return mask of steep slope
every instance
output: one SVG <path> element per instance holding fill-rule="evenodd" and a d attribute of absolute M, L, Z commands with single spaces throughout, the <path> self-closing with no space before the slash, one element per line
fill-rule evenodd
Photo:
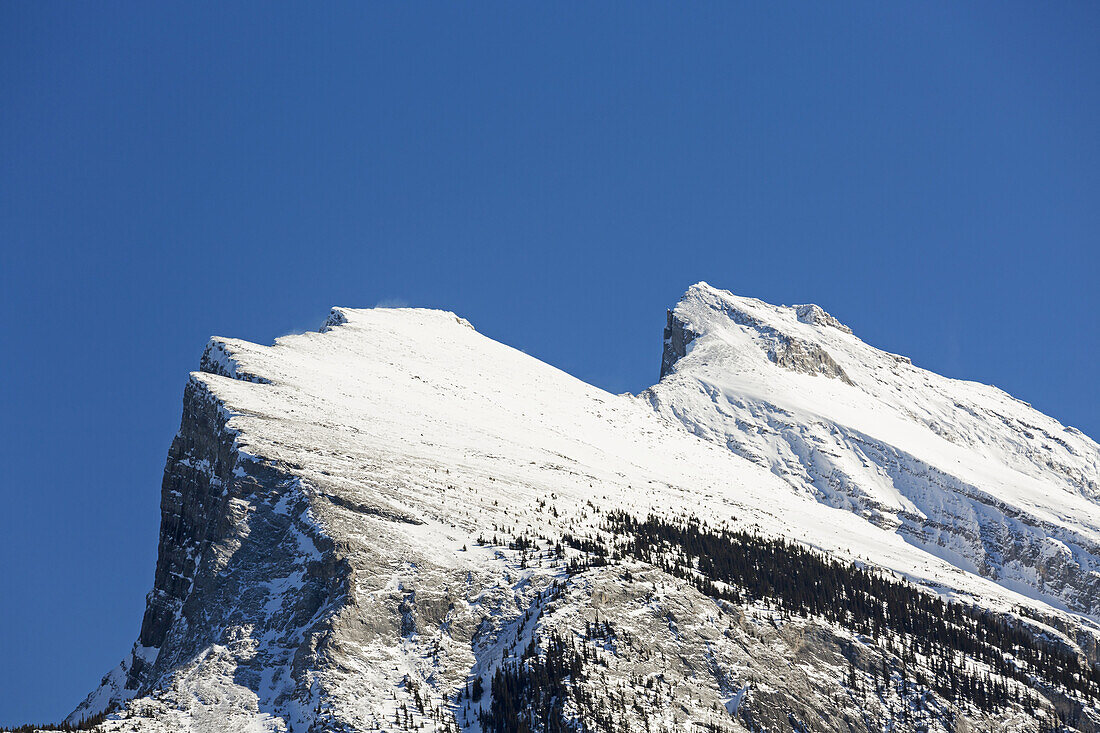
<path fill-rule="evenodd" d="M 481 335 L 452 313 L 408 309 L 334 310 L 322 332 L 283 337 L 270 347 L 214 338 L 185 390 L 183 423 L 169 455 L 162 492 L 162 531 L 155 583 L 134 651 L 76 711 L 72 721 L 110 707 L 103 730 L 196 730 L 317 731 L 409 729 L 509 730 L 523 715 L 532 729 L 551 730 L 559 723 L 606 731 L 624 724 L 669 731 L 693 722 L 717 730 L 777 729 L 868 730 L 911 724 L 937 730 L 998 720 L 1024 731 L 1060 713 L 1082 730 L 1096 730 L 1099 688 L 1081 654 L 1095 658 L 1095 627 L 1088 618 L 1014 591 L 913 545 L 891 522 L 820 503 L 820 495 L 765 463 L 684 430 L 688 397 L 700 391 L 686 370 L 708 339 L 687 340 L 668 377 L 646 396 L 611 395 Z M 892 614 L 871 620 L 823 608 L 813 575 L 755 587 L 776 568 L 814 567 L 792 547 L 758 546 L 754 537 L 792 537 L 838 561 L 833 591 Z M 911 620 L 936 594 L 961 601 L 936 640 L 918 642 Z M 710 542 L 713 557 L 755 558 L 753 579 L 739 579 L 692 558 L 698 541 Z M 655 530 L 680 539 L 629 544 L 642 531 L 621 518 L 660 518 Z M 1048 502 L 1051 526 L 1069 526 L 1077 504 Z M 837 367 L 789 346 L 776 361 Z M 886 572 L 871 588 L 864 566 Z"/>
<path fill-rule="evenodd" d="M 658 412 L 683 422 L 692 432 L 762 466 L 830 506 L 846 508 L 958 566 L 1025 593 L 1093 615 L 1100 613 L 1100 446 L 1079 431 L 1064 426 L 994 387 L 944 378 L 912 365 L 908 359 L 869 347 L 816 305 L 776 307 L 700 284 L 693 286 L 669 315 L 661 382 L 645 393 Z"/>

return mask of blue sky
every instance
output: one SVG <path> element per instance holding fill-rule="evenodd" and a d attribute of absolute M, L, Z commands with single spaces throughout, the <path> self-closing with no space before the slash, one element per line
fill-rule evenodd
<path fill-rule="evenodd" d="M 212 333 L 262 341 L 318 325 L 330 306 L 396 303 L 454 309 L 485 333 L 612 391 L 639 391 L 657 379 L 664 311 L 695 280 L 780 303 L 818 302 L 870 342 L 946 375 L 994 383 L 1066 423 L 1100 438 L 1100 287 L 1100 7 L 1093 3 L 904 3 L 430 4 L 50 4 L 11 2 L 0 5 L 0 454 L 0 724 L 61 718 L 125 655 L 136 636 L 155 561 L 161 470 L 179 419 L 183 384 Z"/>

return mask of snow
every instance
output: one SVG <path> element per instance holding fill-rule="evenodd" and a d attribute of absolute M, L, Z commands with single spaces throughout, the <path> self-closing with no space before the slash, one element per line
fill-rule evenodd
<path fill-rule="evenodd" d="M 290 493 L 309 502 L 301 523 L 332 541 L 350 569 L 348 596 L 321 607 L 331 632 L 318 657 L 334 662 L 299 681 L 273 670 L 252 687 L 237 683 L 236 664 L 276 642 L 242 633 L 236 646 L 219 643 L 171 677 L 172 693 L 154 693 L 132 703 L 130 716 L 171 722 L 241 718 L 240 730 L 275 730 L 324 710 L 365 729 L 393 720 L 411 678 L 437 706 L 475 674 L 487 680 L 511 647 L 520 654 L 537 630 L 522 620 L 527 611 L 541 613 L 546 594 L 563 570 L 546 558 L 477 544 L 478 536 L 561 538 L 563 531 L 594 530 L 606 510 L 699 517 L 713 525 L 752 528 L 885 569 L 943 593 L 1007 612 L 1021 606 L 1074 627 L 1090 620 L 1062 609 L 1062 590 L 1039 588 L 1023 564 L 1000 563 L 1007 580 L 977 574 L 987 559 L 950 531 L 920 544 L 902 529 L 948 514 L 969 530 L 1003 522 L 1018 537 L 1042 531 L 1043 558 L 1093 560 L 1085 547 L 1100 541 L 1100 512 L 1096 511 L 1097 444 L 990 387 L 940 378 L 863 343 L 819 307 L 779 308 L 700 285 L 693 287 L 676 311 L 698 335 L 671 374 L 643 395 L 613 395 L 483 335 L 454 313 L 417 309 L 334 309 L 321 332 L 284 336 L 268 347 L 228 338 L 212 341 L 206 370 L 190 376 L 220 402 L 243 461 L 281 467 L 297 480 L 275 509 L 288 512 Z M 696 615 L 651 633 L 714 635 L 713 605 L 684 600 L 682 583 L 669 598 L 654 588 L 650 602 L 630 607 L 650 628 L 674 606 Z M 778 334 L 823 348 L 853 382 L 778 367 L 760 344 Z M 265 579 L 265 614 L 276 615 L 303 577 L 283 567 Z M 1050 438 L 1052 470 L 1036 462 L 1034 442 L 1002 427 L 1003 421 L 1030 425 Z M 712 694 L 715 706 L 734 710 L 758 690 L 744 682 Z M 322 548 L 291 524 L 302 561 L 321 559 Z M 546 611 L 549 618 L 578 619 L 578 605 Z M 595 573 L 585 602 L 597 606 L 603 586 Z"/>
<path fill-rule="evenodd" d="M 736 715 L 743 699 L 750 689 L 750 683 L 745 683 L 733 696 L 723 701 L 723 705 L 730 715 Z"/>
<path fill-rule="evenodd" d="M 685 424 L 689 430 L 767 468 L 824 503 L 853 510 L 884 526 L 902 526 L 907 539 L 967 570 L 989 565 L 990 575 L 1031 586 L 1028 592 L 1037 597 L 1054 597 L 1088 611 L 1095 598 L 1080 597 L 1082 587 L 1038 587 L 1025 566 L 995 556 L 998 543 L 1018 541 L 1032 554 L 1050 558 L 1049 537 L 1072 549 L 1060 567 L 1083 577 L 1100 567 L 1100 445 L 993 387 L 942 377 L 911 365 L 908 360 L 867 346 L 821 309 L 777 307 L 700 284 L 692 287 L 673 311 L 697 335 L 693 348 L 664 380 L 645 393 L 658 412 Z M 841 368 L 848 381 L 782 367 L 768 357 L 768 347 L 778 334 L 824 352 Z M 978 534 L 1004 528 L 1004 535 L 981 546 L 965 546 L 955 537 L 932 530 L 937 524 Z"/>

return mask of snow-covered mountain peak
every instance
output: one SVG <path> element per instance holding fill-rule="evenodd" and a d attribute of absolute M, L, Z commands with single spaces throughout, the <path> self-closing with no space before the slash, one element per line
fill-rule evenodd
<path fill-rule="evenodd" d="M 692 286 L 667 317 L 661 382 L 645 393 L 657 410 L 685 424 L 691 431 L 767 468 L 828 505 L 848 508 L 964 568 L 1096 614 L 1100 606 L 1100 445 L 993 386 L 947 378 L 912 365 L 909 359 L 868 346 L 817 306 L 778 307 L 701 284 Z M 1049 552 L 1052 538 L 1066 551 Z"/>
<path fill-rule="evenodd" d="M 849 377 L 830 354 L 827 345 L 829 336 L 851 335 L 850 330 L 817 305 L 775 306 L 753 298 L 741 297 L 701 282 L 692 286 L 669 314 L 665 334 L 665 352 L 662 358 L 662 379 L 690 351 L 700 344 L 708 354 L 716 348 L 728 351 L 730 346 L 746 364 L 761 359 L 796 372 L 833 377 L 850 384 Z"/>
<path fill-rule="evenodd" d="M 1096 444 L 995 389 L 935 376 L 861 342 L 817 306 L 776 307 L 699 283 L 669 312 L 662 380 L 641 395 L 613 395 L 480 333 L 453 312 L 407 308 L 333 308 L 320 331 L 284 336 L 270 346 L 214 337 L 185 387 L 182 424 L 168 455 L 161 492 L 162 527 L 154 585 L 134 650 L 73 713 L 69 723 L 112 709 L 103 733 L 232 730 L 283 733 L 397 730 L 466 731 L 544 730 L 804 730 L 811 719 L 824 731 L 989 728 L 1025 731 L 1061 712 L 1097 730 L 1100 675 L 1078 659 L 1098 659 L 1100 579 Z"/>
<path fill-rule="evenodd" d="M 789 306 L 782 305 L 776 306 L 755 298 L 736 295 L 729 291 L 712 286 L 703 280 L 689 287 L 675 309 L 703 316 L 708 310 L 727 319 L 757 321 L 780 330 L 788 330 L 795 322 L 814 327 L 828 327 L 851 335 L 851 329 L 815 303 Z M 702 322 L 709 320 L 703 317 Z"/>

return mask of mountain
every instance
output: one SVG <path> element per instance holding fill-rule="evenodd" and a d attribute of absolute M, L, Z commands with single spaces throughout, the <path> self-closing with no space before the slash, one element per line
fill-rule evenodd
<path fill-rule="evenodd" d="M 963 569 L 1058 606 L 1093 615 L 1100 613 L 1100 447 L 1080 431 L 1063 425 L 994 387 L 949 379 L 913 366 L 909 359 L 875 349 L 856 338 L 847 327 L 815 305 L 778 307 L 699 284 L 690 289 L 668 318 L 661 381 L 645 393 L 657 412 L 682 422 L 690 431 L 767 469 L 824 504 L 851 511 Z"/>
<path fill-rule="evenodd" d="M 69 724 L 108 711 L 104 731 L 621 730 L 1019 730 L 1100 728 L 1098 445 L 992 387 L 942 378 L 865 344 L 818 306 L 777 307 L 698 284 L 668 314 L 660 382 L 640 395 L 612 395 L 480 334 L 453 313 L 414 309 L 334 309 L 320 332 L 283 337 L 270 346 L 213 338 L 184 391 L 183 418 L 165 467 L 158 566 L 138 639 L 129 655 L 75 711 Z"/>

